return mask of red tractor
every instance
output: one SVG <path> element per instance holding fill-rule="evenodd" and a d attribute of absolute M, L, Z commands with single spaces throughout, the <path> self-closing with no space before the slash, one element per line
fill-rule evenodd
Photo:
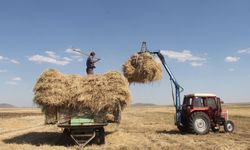
<path fill-rule="evenodd" d="M 220 126 L 224 126 L 225 132 L 233 132 L 234 128 L 234 125 L 232 121 L 228 120 L 228 111 L 222 111 L 221 106 L 222 101 L 216 95 L 212 94 L 190 94 L 184 96 L 183 105 L 181 105 L 180 100 L 180 94 L 184 89 L 180 86 L 167 64 L 163 55 L 161 51 L 151 51 L 147 50 L 146 42 L 142 43 L 141 51 L 150 53 L 150 54 L 158 56 L 163 66 L 167 72 L 170 78 L 172 91 L 172 95 L 176 111 L 175 118 L 175 124 L 181 132 L 191 131 L 193 133 L 200 134 L 204 134 L 208 133 L 211 129 L 214 131 L 219 131 Z M 174 91 L 175 88 L 175 93 Z"/>
<path fill-rule="evenodd" d="M 233 122 L 229 120 L 228 115 L 228 111 L 224 110 L 222 110 L 221 105 L 224 102 L 220 100 L 220 98 L 213 94 L 197 93 L 193 94 L 185 95 L 184 98 L 182 107 L 181 112 L 181 124 L 176 126 L 180 129 L 179 130 L 183 132 L 190 131 L 193 133 L 200 134 L 204 134 L 208 133 L 211 128 L 214 132 L 219 131 L 220 127 L 220 126 L 224 126 L 225 133 L 226 132 L 233 132 L 234 128 L 234 126 Z"/>

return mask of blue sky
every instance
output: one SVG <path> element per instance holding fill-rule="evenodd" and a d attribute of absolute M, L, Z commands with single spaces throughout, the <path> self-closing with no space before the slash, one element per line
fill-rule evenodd
<path fill-rule="evenodd" d="M 184 94 L 196 92 L 207 92 L 217 94 L 226 102 L 250 102 L 250 71 L 249 67 L 250 61 L 250 1 L 246 0 L 237 1 L 233 0 L 208 1 L 192 0 L 142 0 L 76 0 L 72 1 L 60 0 L 45 0 L 41 1 L 25 0 L 21 1 L 15 0 L 2 0 L 0 4 L 0 79 L 0 103 L 8 103 L 20 106 L 33 106 L 32 99 L 33 95 L 32 90 L 37 78 L 45 68 L 55 68 L 66 74 L 85 74 L 85 56 L 78 56 L 68 52 L 71 45 L 88 53 L 93 50 L 102 60 L 97 65 L 96 73 L 103 73 L 109 70 L 116 70 L 121 71 L 121 66 L 131 55 L 140 50 L 141 42 L 146 41 L 150 50 L 163 50 L 167 61 L 178 81 L 185 88 Z M 162 104 L 172 104 L 169 78 L 165 72 L 164 77 L 161 81 L 144 85 L 130 85 L 133 96 L 133 104 L 138 102 Z"/>

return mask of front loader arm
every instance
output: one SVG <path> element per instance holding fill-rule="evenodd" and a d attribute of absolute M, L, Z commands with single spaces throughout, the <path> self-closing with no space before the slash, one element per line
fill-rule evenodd
<path fill-rule="evenodd" d="M 181 92 L 185 90 L 178 84 L 178 83 L 170 69 L 167 64 L 164 57 L 160 51 L 156 51 L 158 52 L 150 52 L 151 54 L 156 55 L 158 56 L 162 64 L 170 77 L 170 81 L 175 85 L 175 99 L 174 97 L 175 101 L 176 115 L 176 121 L 175 123 L 177 126 L 181 124 L 181 111 L 180 94 Z"/>

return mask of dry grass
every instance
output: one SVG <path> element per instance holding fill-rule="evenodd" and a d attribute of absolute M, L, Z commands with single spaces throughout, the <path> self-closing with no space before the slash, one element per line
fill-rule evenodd
<path fill-rule="evenodd" d="M 0 111 L 0 119 L 7 118 L 14 118 L 18 117 L 31 116 L 31 115 L 33 116 L 37 116 L 41 115 L 41 111 L 35 108 L 36 109 L 26 108 L 21 108 L 23 109 L 17 108 L 1 108 Z"/>
<path fill-rule="evenodd" d="M 104 74 L 98 75 L 83 76 L 77 75 L 66 75 L 56 70 L 52 69 L 46 69 L 41 75 L 37 81 L 34 87 L 34 102 L 42 106 L 46 106 L 65 107 L 81 109 L 89 109 L 96 113 L 102 110 L 106 110 L 115 107 L 119 103 L 123 109 L 129 102 L 130 104 L 131 96 L 128 86 L 128 81 L 123 75 L 118 72 L 114 71 L 110 71 Z"/>
<path fill-rule="evenodd" d="M 249 117 L 250 117 L 249 108 L 250 108 L 250 104 L 243 104 L 245 105 L 241 104 L 243 105 L 236 104 L 232 104 L 226 105 L 226 104 L 222 107 L 230 110 L 230 114 L 233 116 Z"/>
<path fill-rule="evenodd" d="M 9 109 L 5 108 L 1 108 L 0 111 L 0 135 L 4 135 L 3 134 L 15 131 L 19 131 L 25 129 L 39 126 L 43 125 L 44 122 L 40 122 L 42 121 L 40 120 L 44 118 L 42 114 L 40 109 L 24 108 L 13 108 Z"/>
<path fill-rule="evenodd" d="M 106 127 L 106 144 L 101 146 L 91 145 L 85 148 L 90 150 L 113 149 L 131 150 L 138 149 L 151 149 L 155 150 L 162 149 L 203 149 L 214 149 L 225 150 L 229 149 L 238 150 L 245 150 L 250 149 L 250 115 L 249 117 L 250 106 L 225 106 L 229 109 L 230 117 L 234 122 L 236 127 L 235 132 L 231 134 L 226 133 L 221 129 L 219 133 L 215 133 L 211 132 L 206 135 L 180 134 L 174 125 L 174 107 L 131 107 L 125 110 L 122 115 L 122 121 L 117 132 L 114 125 L 110 125 Z M 60 150 L 77 149 L 68 138 L 62 135 L 61 131 L 55 126 L 44 126 L 39 124 L 43 124 L 43 116 L 36 117 L 32 116 L 25 116 L 27 117 L 9 118 L 11 119 L 4 118 L 0 119 L 2 123 L 0 128 L 12 129 L 13 128 L 18 128 L 19 130 L 12 131 L 5 133 L 0 133 L 0 144 L 1 150 L 24 149 L 26 150 L 43 149 L 49 150 L 56 149 Z M 3 124 L 11 124 L 12 122 L 16 122 L 12 127 L 8 126 L 3 126 Z"/>
<path fill-rule="evenodd" d="M 128 61 L 123 64 L 123 72 L 124 76 L 128 79 L 129 83 L 146 83 L 154 81 L 161 80 L 162 78 L 162 71 L 161 64 L 157 63 L 151 54 L 147 52 L 138 52 L 129 58 Z"/>

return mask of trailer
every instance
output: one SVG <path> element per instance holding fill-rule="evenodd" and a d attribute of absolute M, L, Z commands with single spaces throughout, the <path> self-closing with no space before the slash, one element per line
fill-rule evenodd
<path fill-rule="evenodd" d="M 63 131 L 64 135 L 65 133 L 68 137 L 69 135 L 78 146 L 83 147 L 90 143 L 94 143 L 99 145 L 104 144 L 105 144 L 105 133 L 104 126 L 108 125 L 108 123 L 99 123 L 93 122 L 93 120 L 92 119 L 82 118 L 75 118 L 68 122 L 60 123 L 57 126 L 64 129 Z"/>
<path fill-rule="evenodd" d="M 76 109 L 60 108 L 57 112 L 57 126 L 63 129 L 63 133 L 67 136 L 69 136 L 78 146 L 83 147 L 91 143 L 101 145 L 101 144 L 105 144 L 105 131 L 104 127 L 108 125 L 110 123 L 116 123 L 118 128 L 121 120 L 121 108 L 120 104 L 116 104 L 118 105 L 113 113 L 114 117 L 112 121 L 104 117 L 105 116 L 106 116 L 105 110 L 103 115 L 100 111 L 99 113 L 101 114 L 94 114 L 89 110 L 87 108 L 81 111 Z"/>

